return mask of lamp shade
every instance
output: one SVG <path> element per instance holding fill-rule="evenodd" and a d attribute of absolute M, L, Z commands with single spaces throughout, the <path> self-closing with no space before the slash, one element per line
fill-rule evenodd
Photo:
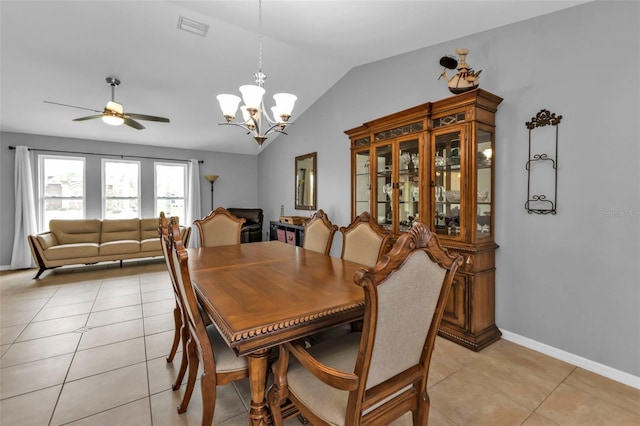
<path fill-rule="evenodd" d="M 298 99 L 295 95 L 287 93 L 278 93 L 273 96 L 274 99 L 281 115 L 291 116 L 294 107 L 295 101 Z"/>
<path fill-rule="evenodd" d="M 283 124 L 287 121 L 285 121 L 282 113 L 281 110 L 278 106 L 272 106 L 271 109 L 274 119 L 278 124 Z"/>
<path fill-rule="evenodd" d="M 230 117 L 231 119 L 235 118 L 235 114 L 238 108 L 238 106 L 241 100 L 238 96 L 233 95 L 229 94 L 222 94 L 217 96 L 217 99 L 220 105 L 222 112 L 225 117 Z"/>
<path fill-rule="evenodd" d="M 212 183 L 216 181 L 217 180 L 219 176 L 217 175 L 206 175 L 205 177 L 208 181 Z"/>
<path fill-rule="evenodd" d="M 265 92 L 265 89 L 259 86 L 253 85 L 244 85 L 239 88 L 242 96 L 244 103 L 248 110 L 259 110 L 261 106 L 262 102 L 262 98 Z"/>

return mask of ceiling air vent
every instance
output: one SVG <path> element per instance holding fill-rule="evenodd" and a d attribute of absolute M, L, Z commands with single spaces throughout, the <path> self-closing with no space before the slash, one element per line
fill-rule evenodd
<path fill-rule="evenodd" d="M 178 22 L 178 28 L 191 33 L 196 34 L 203 37 L 206 37 L 209 27 L 209 25 L 202 23 L 196 21 L 182 16 L 180 16 Z"/>

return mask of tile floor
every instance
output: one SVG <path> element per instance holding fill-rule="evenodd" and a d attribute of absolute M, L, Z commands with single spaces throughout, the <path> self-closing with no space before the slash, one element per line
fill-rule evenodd
<path fill-rule="evenodd" d="M 121 269 L 117 263 L 59 269 L 45 273 L 40 280 L 32 280 L 36 270 L 0 272 L 0 425 L 155 425 L 200 425 L 202 404 L 199 387 L 195 391 L 187 413 L 178 415 L 175 409 L 183 392 L 170 390 L 180 358 L 172 365 L 165 361 L 173 336 L 173 294 L 164 262 L 160 259 L 125 263 Z M 431 400 L 430 425 L 640 425 L 640 391 L 504 340 L 498 342 L 478 354 L 438 338 L 431 366 L 429 392 Z M 248 384 L 246 380 L 218 388 L 215 423 L 222 426 L 247 425 Z M 295 418 L 288 421 L 289 426 L 299 424 Z"/>

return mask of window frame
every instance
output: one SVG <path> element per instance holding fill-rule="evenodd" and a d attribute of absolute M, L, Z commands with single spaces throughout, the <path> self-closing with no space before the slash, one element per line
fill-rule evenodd
<path fill-rule="evenodd" d="M 37 182 L 37 221 L 39 232 L 47 231 L 49 223 L 45 223 L 46 200 L 82 200 L 82 219 L 86 218 L 87 200 L 86 196 L 87 182 L 86 157 L 60 155 L 42 154 L 37 154 L 37 160 L 38 164 L 37 169 L 38 173 Z M 46 196 L 45 192 L 46 188 L 45 165 L 46 160 L 65 160 L 78 161 L 82 163 L 82 170 L 83 188 L 81 197 L 75 196 Z"/>
<path fill-rule="evenodd" d="M 186 220 L 188 197 L 188 165 L 184 163 L 169 162 L 155 161 L 153 166 L 154 174 L 154 205 L 155 217 L 159 217 L 160 212 L 158 209 L 158 200 L 162 200 L 183 199 L 183 209 L 185 217 L 179 217 L 180 221 Z M 183 169 L 183 197 L 167 197 L 158 195 L 158 166 L 179 167 Z"/>
<path fill-rule="evenodd" d="M 101 158 L 101 193 L 102 215 L 102 219 L 111 219 L 107 217 L 107 200 L 137 200 L 138 206 L 137 217 L 133 217 L 130 219 L 141 218 L 142 203 L 141 183 L 142 175 L 142 166 L 141 161 L 135 160 Z M 107 163 L 136 164 L 137 166 L 138 177 L 137 182 L 137 197 L 108 197 L 106 194 L 107 190 L 106 185 L 107 182 L 106 177 L 106 167 Z"/>

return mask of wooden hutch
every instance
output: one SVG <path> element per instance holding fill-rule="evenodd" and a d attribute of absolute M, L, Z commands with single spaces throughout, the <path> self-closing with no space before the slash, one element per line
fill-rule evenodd
<path fill-rule="evenodd" d="M 456 275 L 439 331 L 440 335 L 475 351 L 482 349 L 500 338 L 501 334 L 495 323 L 495 251 L 498 247 L 494 240 L 494 201 L 495 112 L 502 99 L 480 88 L 444 99 L 416 106 L 366 123 L 356 128 L 345 131 L 351 141 L 351 219 L 367 210 L 380 226 L 390 231 L 395 236 L 410 229 L 414 222 L 419 221 L 429 226 L 432 231 L 437 233 L 442 245 L 451 251 L 463 255 L 465 262 Z"/>

